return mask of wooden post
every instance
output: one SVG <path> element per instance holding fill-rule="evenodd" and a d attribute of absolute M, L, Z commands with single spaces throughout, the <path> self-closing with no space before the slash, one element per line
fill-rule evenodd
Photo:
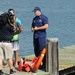
<path fill-rule="evenodd" d="M 59 64 L 58 51 L 58 38 L 50 38 L 48 39 L 47 40 L 47 47 L 46 60 L 46 72 L 49 72 L 50 74 L 51 75 L 59 75 L 59 70 L 58 72 L 59 68 Z"/>

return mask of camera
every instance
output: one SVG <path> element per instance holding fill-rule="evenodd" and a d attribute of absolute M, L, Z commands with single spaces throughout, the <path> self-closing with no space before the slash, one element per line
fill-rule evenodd
<path fill-rule="evenodd" d="M 15 21 L 12 14 L 11 16 L 9 13 L 5 13 L 4 11 L 4 13 L 0 15 L 0 29 L 2 29 L 4 25 L 5 26 L 8 22 L 8 24 L 11 23 L 13 24 Z"/>
<path fill-rule="evenodd" d="M 5 13 L 4 11 L 4 13 L 0 15 L 0 25 L 6 25 L 7 22 L 8 24 L 10 20 L 10 23 L 14 24 L 13 23 L 15 22 L 13 16 L 15 15 L 10 15 L 9 13 Z"/>
<path fill-rule="evenodd" d="M 4 13 L 0 15 L 0 25 L 5 25 L 8 21 L 8 13 Z"/>

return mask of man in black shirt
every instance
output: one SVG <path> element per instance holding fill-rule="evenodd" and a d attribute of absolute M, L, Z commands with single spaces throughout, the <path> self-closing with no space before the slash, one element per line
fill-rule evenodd
<path fill-rule="evenodd" d="M 14 75 L 15 71 L 13 71 L 13 67 L 12 58 L 13 52 L 12 47 L 11 40 L 15 31 L 15 25 L 9 22 L 11 21 L 7 20 L 10 21 L 0 29 L 0 75 L 4 75 L 4 73 L 2 71 L 2 61 L 4 58 L 4 54 L 6 58 L 10 69 L 10 75 Z"/>

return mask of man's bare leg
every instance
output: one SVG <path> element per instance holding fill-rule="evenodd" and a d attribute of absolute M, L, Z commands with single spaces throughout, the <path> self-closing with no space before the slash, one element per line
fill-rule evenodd
<path fill-rule="evenodd" d="M 18 65 L 18 50 L 17 50 L 15 51 L 14 52 L 15 62 L 15 66 L 17 69 Z"/>

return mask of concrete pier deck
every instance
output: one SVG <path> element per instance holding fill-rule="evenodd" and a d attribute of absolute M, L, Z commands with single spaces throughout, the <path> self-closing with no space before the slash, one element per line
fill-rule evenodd
<path fill-rule="evenodd" d="M 75 66 L 75 45 L 73 45 L 71 46 L 64 47 L 61 49 L 59 49 L 59 68 L 60 70 L 70 67 Z"/>
<path fill-rule="evenodd" d="M 59 70 L 62 70 L 70 67 L 75 65 L 75 45 L 71 45 L 73 46 L 62 47 L 64 48 L 59 48 Z M 49 75 L 51 74 L 42 70 L 40 70 L 38 69 L 36 73 L 28 72 L 30 73 L 24 72 L 20 72 L 15 69 L 13 69 L 17 71 L 17 74 L 15 75 Z M 5 74 L 8 75 L 9 75 L 9 68 L 3 68 L 3 72 L 7 73 Z M 30 56 L 25 56 L 26 59 L 33 59 L 34 55 L 28 55 Z"/>

